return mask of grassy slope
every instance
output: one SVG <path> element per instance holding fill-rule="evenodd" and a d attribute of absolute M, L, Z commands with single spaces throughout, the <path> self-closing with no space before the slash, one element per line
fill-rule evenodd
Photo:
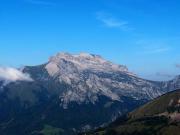
<path fill-rule="evenodd" d="M 64 132 L 62 129 L 53 127 L 49 125 L 45 125 L 43 130 L 40 131 L 40 134 L 45 135 L 61 135 L 62 132 Z"/>
<path fill-rule="evenodd" d="M 108 127 L 99 129 L 97 131 L 89 133 L 86 133 L 86 135 L 179 135 L 180 133 L 180 123 L 175 121 L 172 122 L 168 117 L 163 116 L 159 116 L 157 115 L 167 111 L 168 108 L 172 100 L 176 103 L 179 101 L 180 97 L 180 90 L 177 90 L 177 91 L 166 94 L 141 107 L 136 110 L 132 112 L 127 116 L 127 121 L 126 119 L 122 120 L 121 118 L 110 125 Z M 173 102 L 171 105 L 173 106 Z"/>
<path fill-rule="evenodd" d="M 145 105 L 130 113 L 130 116 L 133 118 L 140 118 L 146 116 L 150 116 L 163 113 L 164 112 L 168 109 L 169 105 L 169 104 L 173 98 L 174 101 L 178 101 L 180 98 L 180 90 L 178 90 L 174 92 L 171 92 L 162 96 L 161 97 L 154 100 Z"/>

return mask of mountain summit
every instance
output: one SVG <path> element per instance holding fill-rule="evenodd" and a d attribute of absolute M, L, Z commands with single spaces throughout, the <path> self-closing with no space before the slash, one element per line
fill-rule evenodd
<path fill-rule="evenodd" d="M 0 87 L 0 109 L 2 110 L 0 113 L 0 124 L 5 126 L 0 127 L 0 132 L 5 134 L 4 135 L 17 133 L 19 135 L 41 133 L 47 128 L 53 129 L 60 132 L 64 135 L 70 135 L 85 130 L 92 129 L 110 122 L 114 120 L 118 117 L 130 111 L 144 103 L 165 93 L 180 87 L 179 85 L 180 79 L 177 77 L 173 80 L 165 82 L 158 82 L 146 80 L 139 77 L 128 71 L 127 67 L 115 64 L 109 61 L 104 59 L 100 56 L 86 53 L 81 53 L 77 55 L 66 53 L 58 53 L 58 54 L 50 58 L 47 63 L 37 66 L 26 66 L 20 71 L 24 74 L 30 76 L 33 81 L 25 81 L 19 80 L 9 83 L 3 87 Z M 23 126 L 27 127 L 22 129 Z"/>
<path fill-rule="evenodd" d="M 67 53 L 59 53 L 55 56 L 51 57 L 47 66 L 46 67 L 46 68 L 50 74 L 51 75 L 53 75 L 58 72 L 60 68 L 59 65 L 64 66 L 62 65 L 72 64 L 76 70 L 81 71 L 86 70 L 103 71 L 110 71 L 108 72 L 116 71 L 129 73 L 127 67 L 126 67 L 122 65 L 113 64 L 113 63 L 102 58 L 101 56 L 87 53 L 81 53 L 78 55 L 74 55 Z M 73 68 L 72 66 L 71 68 Z M 52 72 L 53 70 L 53 74 Z"/>
<path fill-rule="evenodd" d="M 55 56 L 51 57 L 49 61 L 46 65 L 45 67 L 50 77 L 58 79 L 59 82 L 63 82 L 73 87 L 73 90 L 69 90 L 60 97 L 62 97 L 62 101 L 64 101 L 64 107 L 67 106 L 67 103 L 73 101 L 78 101 L 79 103 L 84 102 L 84 101 L 89 102 L 89 101 L 93 103 L 98 100 L 98 95 L 103 95 L 108 97 L 112 99 L 113 100 L 120 100 L 120 98 L 117 92 L 113 92 L 112 89 L 116 89 L 120 87 L 125 87 L 130 88 L 131 86 L 125 83 L 119 82 L 115 79 L 108 77 L 114 74 L 114 78 L 115 77 L 115 73 L 120 74 L 129 75 L 133 77 L 134 75 L 128 71 L 127 67 L 120 65 L 114 64 L 104 59 L 100 56 L 86 53 L 81 53 L 78 55 L 74 55 L 67 53 L 59 53 Z M 105 76 L 108 75 L 107 77 Z"/>

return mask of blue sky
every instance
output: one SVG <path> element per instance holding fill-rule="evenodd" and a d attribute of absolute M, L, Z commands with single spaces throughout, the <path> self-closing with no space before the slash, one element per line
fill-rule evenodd
<path fill-rule="evenodd" d="M 103 57 L 116 63 L 127 65 L 129 69 L 144 78 L 155 80 L 166 80 L 170 79 L 174 76 L 180 74 L 180 44 L 180 0 L 96 0 L 1 0 L 0 9 L 0 65 L 18 67 L 25 65 L 35 65 L 43 63 L 47 61 L 49 56 L 61 51 L 73 53 L 86 52 L 102 55 Z"/>

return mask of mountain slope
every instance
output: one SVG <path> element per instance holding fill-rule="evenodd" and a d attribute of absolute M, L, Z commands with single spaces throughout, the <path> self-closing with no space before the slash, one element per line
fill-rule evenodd
<path fill-rule="evenodd" d="M 150 102 L 136 110 L 132 112 L 127 116 L 123 118 L 123 117 L 120 118 L 113 123 L 111 124 L 107 127 L 103 129 L 100 129 L 93 133 L 89 133 L 89 135 L 95 135 L 93 134 L 100 135 L 149 135 L 153 135 L 151 134 L 160 135 L 178 135 L 180 131 L 180 90 L 176 90 L 178 91 L 171 92 L 160 97 Z"/>
<path fill-rule="evenodd" d="M 179 105 L 180 107 L 180 90 L 176 90 L 178 91 L 171 92 L 162 96 L 161 97 L 156 99 L 140 108 L 131 113 L 130 112 L 130 116 L 137 119 L 138 118 L 140 118 L 144 116 L 153 116 L 157 114 L 157 115 L 162 114 L 167 111 L 170 112 L 172 108 L 173 110 L 171 111 L 176 111 L 176 106 L 177 108 L 177 112 L 178 110 Z"/>
<path fill-rule="evenodd" d="M 11 134 L 15 132 L 19 135 L 30 134 L 37 134 L 47 130 L 46 128 L 61 132 L 61 134 L 67 135 L 75 134 L 80 131 L 91 129 L 95 128 L 113 121 L 118 117 L 129 112 L 148 101 L 174 89 L 179 87 L 180 78 L 178 77 L 174 80 L 166 82 L 158 82 L 142 79 L 130 72 L 128 70 L 125 66 L 115 64 L 104 59 L 97 55 L 82 53 L 78 55 L 74 55 L 66 53 L 59 53 L 55 56 L 51 57 L 47 63 L 37 66 L 27 66 L 20 70 L 26 74 L 30 75 L 33 81 L 28 82 L 24 81 L 20 81 L 12 82 L 2 86 L 0 92 L 0 132 L 6 135 Z"/>

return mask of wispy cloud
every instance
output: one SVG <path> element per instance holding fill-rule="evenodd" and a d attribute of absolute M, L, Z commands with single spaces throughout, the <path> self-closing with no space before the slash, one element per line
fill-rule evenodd
<path fill-rule="evenodd" d="M 103 23 L 106 27 L 115 28 L 122 28 L 120 29 L 125 30 L 129 29 L 128 24 L 128 22 L 126 21 L 120 20 L 107 13 L 103 12 L 97 12 L 96 15 L 97 20 L 101 21 L 101 23 Z"/>
<path fill-rule="evenodd" d="M 40 5 L 49 6 L 54 6 L 56 4 L 54 3 L 49 1 L 41 0 L 26 0 L 24 1 L 32 4 Z"/>
<path fill-rule="evenodd" d="M 144 40 L 140 40 L 136 42 L 136 45 L 138 45 L 142 47 L 142 52 L 146 54 L 158 54 L 167 52 L 171 50 L 171 47 L 169 46 L 165 43 L 161 41 Z"/>
<path fill-rule="evenodd" d="M 30 76 L 29 74 L 24 73 L 17 69 L 9 67 L 0 67 L 0 80 L 5 82 L 6 84 L 11 82 L 20 81 L 33 81 L 33 80 Z"/>
<path fill-rule="evenodd" d="M 148 51 L 145 53 L 152 53 L 150 54 L 155 53 L 162 53 L 166 52 L 170 50 L 170 48 L 166 47 L 157 47 L 159 48 L 155 48 Z"/>

